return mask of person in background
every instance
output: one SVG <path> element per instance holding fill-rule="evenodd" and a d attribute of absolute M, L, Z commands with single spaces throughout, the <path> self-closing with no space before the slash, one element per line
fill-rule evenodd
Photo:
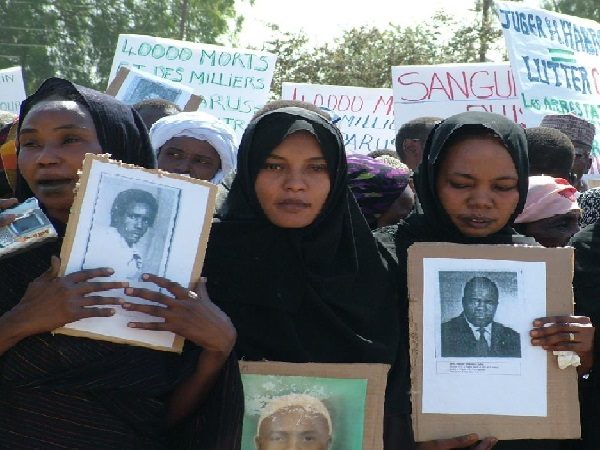
<path fill-rule="evenodd" d="M 188 175 L 193 178 L 210 181 L 215 184 L 219 183 L 229 174 L 235 170 L 237 148 L 235 142 L 235 133 L 230 127 L 216 117 L 204 112 L 197 111 L 193 112 L 184 112 L 164 117 L 156 122 L 150 130 L 150 139 L 157 156 L 158 168 L 170 172 Z"/>
<path fill-rule="evenodd" d="M 534 127 L 525 129 L 525 133 L 527 141 L 528 150 L 529 172 L 530 176 L 543 175 L 570 180 L 572 176 L 572 171 L 575 154 L 575 149 L 567 135 L 556 129 L 544 127 Z"/>
<path fill-rule="evenodd" d="M 147 128 L 149 130 L 156 121 L 164 117 L 182 112 L 181 108 L 175 104 L 167 100 L 161 99 L 150 99 L 148 100 L 144 100 L 133 105 L 133 109 L 139 114 Z"/>
<path fill-rule="evenodd" d="M 366 155 L 372 158 L 376 158 L 384 156 L 388 157 L 393 158 L 401 162 L 399 157 L 395 150 L 383 149 L 385 150 L 374 150 Z M 403 162 L 402 165 L 407 167 Z"/>
<path fill-rule="evenodd" d="M 579 224 L 580 208 L 577 201 L 577 190 L 564 179 L 547 176 L 530 176 L 527 199 L 524 209 L 515 220 L 515 230 L 525 235 L 533 238 L 544 247 L 561 247 L 566 246 L 573 235 L 579 231 Z"/>
<path fill-rule="evenodd" d="M 397 159 L 387 156 L 377 158 L 361 155 L 351 155 L 347 157 L 348 163 L 348 184 L 369 226 L 373 229 L 397 223 L 409 214 L 414 204 L 414 196 L 409 184 L 410 170 Z"/>
<path fill-rule="evenodd" d="M 539 126 L 557 129 L 567 135 L 574 147 L 575 152 L 572 170 L 573 174 L 571 181 L 572 185 L 577 188 L 579 192 L 583 192 L 588 189 L 587 185 L 582 177 L 589 172 L 592 162 L 591 152 L 596 129 L 594 125 L 574 115 L 547 115 L 542 120 Z"/>
<path fill-rule="evenodd" d="M 592 188 L 580 194 L 578 199 L 578 203 L 581 209 L 580 226 L 582 228 L 595 223 L 600 219 L 600 188 Z"/>
<path fill-rule="evenodd" d="M 425 116 L 413 119 L 403 124 L 397 132 L 395 141 L 396 151 L 401 161 L 405 164 L 414 172 L 421 161 L 424 147 L 430 133 L 433 129 L 442 119 L 438 117 L 433 117 Z"/>

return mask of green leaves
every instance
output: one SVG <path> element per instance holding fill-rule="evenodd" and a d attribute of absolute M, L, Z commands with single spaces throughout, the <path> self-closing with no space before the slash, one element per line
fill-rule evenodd
<path fill-rule="evenodd" d="M 20 1 L 0 0 L 0 16 L 5 24 L 15 24 L 14 28 L 8 25 L 0 39 L 0 68 L 22 65 L 29 94 L 46 78 L 53 76 L 62 76 L 80 84 L 101 90 L 105 90 L 118 36 L 122 33 L 148 34 L 162 37 L 212 43 L 217 43 L 218 38 L 228 30 L 229 20 L 233 20 L 239 28 L 242 19 L 237 16 L 234 8 L 236 0 L 38 0 Z"/>

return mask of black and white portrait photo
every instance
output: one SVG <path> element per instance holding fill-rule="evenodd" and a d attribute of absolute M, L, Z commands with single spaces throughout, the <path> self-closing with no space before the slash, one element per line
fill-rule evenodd
<path fill-rule="evenodd" d="M 144 100 L 159 99 L 163 99 L 177 104 L 180 96 L 182 95 L 182 90 L 148 78 L 142 77 L 132 74 L 132 79 L 128 84 L 124 93 L 118 97 L 127 104 L 134 104 Z"/>
<path fill-rule="evenodd" d="M 145 273 L 156 275 L 189 287 L 200 278 L 204 254 L 215 204 L 216 186 L 203 181 L 150 169 L 146 169 L 110 160 L 107 155 L 86 154 L 80 182 L 68 223 L 61 254 L 61 269 L 66 274 L 82 270 L 108 267 L 114 269 L 112 275 L 94 280 L 122 282 L 130 287 L 160 291 L 164 289 L 156 283 L 142 279 Z M 63 333 L 140 345 L 167 351 L 181 351 L 183 340 L 171 332 L 137 329 L 126 326 L 130 321 L 152 321 L 156 318 L 141 312 L 115 307 L 112 317 L 94 317 L 67 324 L 59 330 Z M 124 288 L 102 291 L 99 295 L 124 298 L 133 303 L 155 304 L 149 300 L 127 295 Z"/>
<path fill-rule="evenodd" d="M 520 334 L 508 325 L 495 320 L 498 309 L 503 308 L 518 314 L 516 298 L 517 288 L 517 272 L 440 272 L 439 277 L 442 318 L 441 329 L 441 357 L 521 357 Z"/>
<path fill-rule="evenodd" d="M 178 206 L 179 190 L 175 188 L 154 185 L 148 182 L 139 182 L 132 185 L 131 181 L 115 175 L 104 175 L 100 182 L 84 258 L 81 268 L 84 269 L 108 266 L 114 269 L 113 279 L 133 282 L 139 281 L 141 274 L 145 272 L 164 276 Z"/>

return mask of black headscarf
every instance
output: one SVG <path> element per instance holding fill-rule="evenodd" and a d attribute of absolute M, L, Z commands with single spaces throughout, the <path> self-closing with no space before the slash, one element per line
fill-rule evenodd
<path fill-rule="evenodd" d="M 415 234 L 416 241 L 432 241 L 462 243 L 511 243 L 516 234 L 512 228 L 513 221 L 524 208 L 528 189 L 528 169 L 527 144 L 524 131 L 520 126 L 503 116 L 494 113 L 478 112 L 466 112 L 452 116 L 438 124 L 430 134 L 425 147 L 422 161 L 415 176 L 416 191 L 423 210 L 423 215 L 412 215 L 405 223 Z M 463 235 L 452 222 L 440 202 L 436 190 L 436 176 L 441 162 L 449 147 L 448 143 L 460 139 L 461 135 L 480 131 L 482 135 L 491 133 L 501 140 L 516 167 L 518 178 L 519 201 L 515 210 L 508 223 L 499 231 L 493 235 L 482 238 L 471 238 Z"/>
<path fill-rule="evenodd" d="M 30 110 L 37 104 L 49 98 L 72 100 L 86 108 L 89 112 L 94 122 L 99 143 L 104 152 L 111 154 L 113 159 L 147 168 L 156 168 L 156 162 L 145 125 L 135 110 L 127 105 L 106 94 L 87 88 L 76 85 L 67 80 L 59 78 L 49 78 L 42 83 L 36 92 L 23 101 L 20 108 L 18 131 L 20 131 L 23 121 Z M 21 201 L 34 195 L 19 172 L 17 175 L 16 196 Z"/>
<path fill-rule="evenodd" d="M 240 357 L 250 360 L 268 360 L 294 362 L 370 362 L 391 363 L 394 359 L 398 339 L 397 302 L 394 290 L 369 228 L 347 186 L 346 161 L 341 133 L 317 113 L 294 107 L 286 107 L 269 112 L 253 120 L 244 133 L 238 152 L 238 172 L 220 213 L 222 221 L 213 225 L 207 251 L 205 268 L 210 296 L 231 318 L 238 332 L 237 352 Z M 331 188 L 322 210 L 313 223 L 302 229 L 286 229 L 275 226 L 268 220 L 259 204 L 254 188 L 256 177 L 266 158 L 290 134 L 299 131 L 308 132 L 317 139 L 327 162 L 331 183 Z"/>
<path fill-rule="evenodd" d="M 88 339 L 42 333 L 25 338 L 0 356 L 0 448 L 78 448 L 101 449 L 109 448 L 186 449 L 222 450 L 240 448 L 243 410 L 243 395 L 237 358 L 232 354 L 203 404 L 188 416 L 172 434 L 165 429 L 166 410 L 169 397 L 178 384 L 195 372 L 200 349 L 187 342 L 182 355 Z M 128 106 L 102 93 L 76 86 L 65 80 L 53 78 L 44 82 L 37 92 L 22 103 L 21 121 L 35 104 L 49 97 L 71 99 L 85 106 L 92 115 L 101 147 L 116 159 L 148 168 L 155 167 L 154 154 L 144 125 L 137 114 Z M 48 268 L 51 256 L 60 254 L 61 239 L 0 261 L 0 315 L 6 313 L 20 301 L 30 283 Z M 21 199 L 32 195 L 24 179 L 19 174 L 19 195 Z M 60 231 L 64 231 L 64 224 L 54 224 Z"/>

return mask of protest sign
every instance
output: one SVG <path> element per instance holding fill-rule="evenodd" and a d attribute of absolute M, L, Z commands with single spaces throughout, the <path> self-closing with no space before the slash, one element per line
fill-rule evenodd
<path fill-rule="evenodd" d="M 119 37 L 109 80 L 110 84 L 120 66 L 133 67 L 171 81 L 178 82 L 194 88 L 194 93 L 202 97 L 199 109 L 215 115 L 231 126 L 240 137 L 253 114 L 267 102 L 277 56 L 268 53 L 254 50 L 237 49 L 207 44 L 173 40 L 143 35 L 123 34 Z"/>
<path fill-rule="evenodd" d="M 395 135 L 394 119 L 392 111 L 393 103 L 392 90 L 383 88 L 372 88 L 294 83 L 283 83 L 282 90 L 282 99 L 291 100 L 302 100 L 327 109 L 333 112 L 340 119 L 335 123 L 343 133 L 345 146 L 347 153 L 354 153 L 367 154 L 372 151 L 377 150 L 394 149 Z"/>
<path fill-rule="evenodd" d="M 600 171 L 600 92 L 600 26 L 597 22 L 539 9 L 525 7 L 518 3 L 510 2 L 498 2 L 498 15 L 505 37 L 511 64 L 522 103 L 527 123 L 533 126 L 537 125 L 545 115 L 556 114 L 572 114 L 594 124 L 597 131 L 593 148 L 594 160 L 592 172 Z"/>
<path fill-rule="evenodd" d="M 19 113 L 21 102 L 27 97 L 25 91 L 22 70 L 20 66 L 0 70 L 0 110 L 7 111 L 17 114 Z"/>
<path fill-rule="evenodd" d="M 408 121 L 423 116 L 434 116 L 444 118 L 466 111 L 483 111 L 501 114 L 520 124 L 524 124 L 518 93 L 509 63 L 475 63 L 471 64 L 457 64 L 410 66 L 392 66 L 392 85 L 394 97 L 394 114 L 397 128 Z"/>

